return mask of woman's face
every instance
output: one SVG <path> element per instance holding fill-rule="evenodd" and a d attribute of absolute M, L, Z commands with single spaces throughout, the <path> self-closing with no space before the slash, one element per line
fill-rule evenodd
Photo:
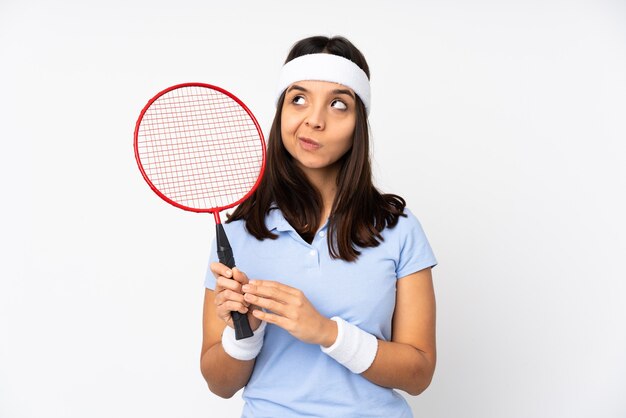
<path fill-rule="evenodd" d="M 310 174 L 317 170 L 333 169 L 340 158 L 351 148 L 356 119 L 356 107 L 355 93 L 349 88 L 340 84 L 321 81 L 301 81 L 292 84 L 287 88 L 281 114 L 281 133 L 284 146 L 300 167 L 305 173 Z"/>

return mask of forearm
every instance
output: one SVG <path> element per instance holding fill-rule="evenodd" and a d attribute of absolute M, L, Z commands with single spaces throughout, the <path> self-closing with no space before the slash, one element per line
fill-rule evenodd
<path fill-rule="evenodd" d="M 381 386 L 400 389 L 414 396 L 419 394 L 425 390 L 429 385 L 433 376 L 436 362 L 434 353 L 430 354 L 423 352 L 408 344 L 384 341 L 378 340 L 378 350 L 374 361 L 370 367 L 364 372 L 361 375 L 370 381 Z"/>
<path fill-rule="evenodd" d="M 210 390 L 217 395 L 224 398 L 229 398 L 246 385 L 253 371 L 255 360 L 248 360 L 244 361 L 235 359 L 226 353 L 223 348 L 221 343 L 216 343 L 202 354 L 201 359 L 201 372 L 207 383 Z"/>

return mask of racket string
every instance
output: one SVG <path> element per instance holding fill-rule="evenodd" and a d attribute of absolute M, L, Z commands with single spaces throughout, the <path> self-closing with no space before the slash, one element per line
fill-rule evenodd
<path fill-rule="evenodd" d="M 225 206 L 241 199 L 255 185 L 263 163 L 263 141 L 256 125 L 247 112 L 232 98 L 221 92 L 202 87 L 184 87 L 166 93 L 153 102 L 142 117 L 137 143 L 139 154 L 145 173 L 156 188 L 170 199 L 190 208 L 212 208 Z"/>

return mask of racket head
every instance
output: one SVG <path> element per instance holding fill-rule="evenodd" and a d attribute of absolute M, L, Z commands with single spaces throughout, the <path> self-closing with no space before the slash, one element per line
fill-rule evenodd
<path fill-rule="evenodd" d="M 233 94 L 220 87 L 203 83 L 183 83 L 166 88 L 150 99 L 141 112 L 136 124 L 134 135 L 134 148 L 136 161 L 144 179 L 155 193 L 165 201 L 181 209 L 196 212 L 211 212 L 217 216 L 220 211 L 236 206 L 249 197 L 259 185 L 265 169 L 265 142 L 262 131 L 255 117 L 245 104 Z"/>

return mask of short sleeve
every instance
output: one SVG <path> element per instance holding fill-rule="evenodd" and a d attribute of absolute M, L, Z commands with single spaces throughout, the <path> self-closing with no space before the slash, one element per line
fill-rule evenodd
<path fill-rule="evenodd" d="M 437 265 L 437 261 L 423 229 L 419 221 L 410 211 L 406 210 L 407 217 L 402 219 L 397 227 L 401 227 L 400 252 L 396 270 L 396 275 L 398 279 L 419 271 L 429 267 L 433 267 Z"/>
<path fill-rule="evenodd" d="M 210 254 L 209 261 L 204 281 L 204 286 L 209 289 L 214 290 L 216 285 L 216 280 L 213 274 L 210 269 L 210 264 L 218 261 L 216 249 L 216 242 L 215 237 L 212 241 Z"/>

